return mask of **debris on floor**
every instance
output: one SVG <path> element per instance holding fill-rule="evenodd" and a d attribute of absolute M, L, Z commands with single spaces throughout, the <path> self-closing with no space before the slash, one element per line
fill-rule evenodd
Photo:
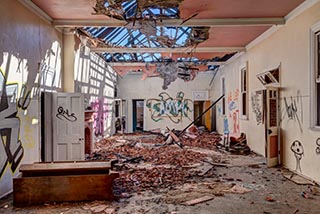
<path fill-rule="evenodd" d="M 262 213 L 319 213 L 320 211 L 317 206 L 320 200 L 319 187 L 310 183 L 306 186 L 298 185 L 285 179 L 283 175 L 287 174 L 292 178 L 293 173 L 279 168 L 267 168 L 264 157 L 254 154 L 236 153 L 220 147 L 221 136 L 193 126 L 190 130 L 179 136 L 183 149 L 174 143 L 168 145 L 163 138 L 168 134 L 160 130 L 155 133 L 145 132 L 130 134 L 120 134 L 101 140 L 95 144 L 94 152 L 88 156 L 87 161 L 108 161 L 118 159 L 113 169 L 119 174 L 119 178 L 115 179 L 113 185 L 113 194 L 117 197 L 117 201 L 110 202 L 106 201 L 99 201 L 72 203 L 55 203 L 35 207 L 41 213 L 67 214 L 76 213 L 82 214 L 87 213 L 126 214 L 132 213 L 143 214 L 168 213 L 176 214 L 187 213 L 210 213 L 214 209 L 223 213 L 241 213 L 245 210 L 258 210 Z M 3 200 L 0 204 L 0 212 L 5 214 L 15 212 L 22 214 L 34 213 L 25 209 L 15 208 L 10 200 Z M 172 131 L 177 135 L 180 131 Z M 231 203 L 233 206 L 224 206 Z"/>
<path fill-rule="evenodd" d="M 315 185 L 315 183 L 314 182 L 307 179 L 295 173 L 288 170 L 283 170 L 282 173 L 283 177 L 284 177 L 289 180 L 297 184 L 302 185 Z"/>
<path fill-rule="evenodd" d="M 221 136 L 216 133 L 209 133 L 204 128 L 192 126 L 185 132 L 179 136 L 179 131 L 167 129 L 165 134 L 158 134 L 163 132 L 158 130 L 156 134 L 149 132 L 138 133 L 136 134 L 117 135 L 100 141 L 95 144 L 95 152 L 87 158 L 90 160 L 106 160 L 117 159 L 119 163 L 115 164 L 115 169 L 119 172 L 120 176 L 114 184 L 114 193 L 119 197 L 126 197 L 132 193 L 141 192 L 147 190 L 158 191 L 161 189 L 167 189 L 172 190 L 183 185 L 202 182 L 209 178 L 216 178 L 217 184 L 205 184 L 205 188 L 197 186 L 193 191 L 193 196 L 184 197 L 180 204 L 190 201 L 200 199 L 205 196 L 220 196 L 226 193 L 244 193 L 252 191 L 237 185 L 230 185 L 226 179 L 223 183 L 215 172 L 216 167 L 228 167 L 227 163 L 220 160 L 219 152 L 217 145 L 221 140 Z M 168 135 L 175 142 L 180 144 L 168 143 Z M 217 186 L 224 186 L 220 192 L 216 192 Z M 185 195 L 185 193 L 174 193 L 174 196 Z"/>

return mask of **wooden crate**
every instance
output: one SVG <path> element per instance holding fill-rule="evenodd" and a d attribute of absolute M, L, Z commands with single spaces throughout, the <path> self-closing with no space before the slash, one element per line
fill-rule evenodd
<path fill-rule="evenodd" d="M 114 200 L 115 198 L 113 194 L 113 180 L 119 177 L 119 173 L 110 173 L 111 166 L 110 162 L 61 162 L 57 163 L 40 163 L 24 165 L 20 166 L 21 177 L 15 178 L 13 180 L 13 200 L 14 206 L 25 206 L 38 204 L 42 204 L 48 202 L 66 202 L 100 200 Z"/>

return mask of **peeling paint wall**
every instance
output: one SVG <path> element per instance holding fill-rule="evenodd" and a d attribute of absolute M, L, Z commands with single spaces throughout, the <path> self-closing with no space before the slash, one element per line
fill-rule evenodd
<path fill-rule="evenodd" d="M 84 94 L 85 100 L 85 108 L 88 109 L 94 110 L 95 112 L 93 116 L 94 118 L 93 128 L 95 137 L 100 137 L 109 136 L 114 133 L 114 129 L 112 121 L 113 115 L 113 111 L 114 97 L 117 79 L 117 74 L 101 57 L 94 53 L 90 52 L 90 49 L 84 46 L 77 51 L 75 62 L 75 72 L 74 76 L 75 80 L 75 92 L 79 92 Z"/>
<path fill-rule="evenodd" d="M 148 130 L 160 128 L 164 130 L 167 126 L 171 129 L 181 130 L 187 126 L 193 119 L 193 108 L 192 91 L 205 91 L 210 89 L 209 83 L 213 76 L 213 73 L 202 73 L 200 72 L 193 81 L 185 82 L 183 80 L 179 79 L 172 83 L 165 92 L 162 88 L 163 80 L 158 77 L 148 78 L 141 81 L 142 73 L 135 74 L 131 73 L 128 74 L 118 81 L 119 98 L 127 100 L 127 108 L 128 118 L 127 116 L 128 131 L 132 133 L 132 100 L 137 99 L 141 99 L 145 101 L 144 110 L 144 130 Z M 209 95 L 209 100 L 212 100 L 210 94 Z M 150 108 L 147 105 L 149 100 Z M 182 99 L 179 98 L 183 95 Z"/>
<path fill-rule="evenodd" d="M 310 30 L 312 26 L 320 21 L 320 2 L 313 6 L 295 18 L 289 21 L 276 32 L 260 43 L 247 51 L 246 53 L 219 71 L 219 75 L 225 75 L 227 88 L 227 94 L 232 93 L 239 88 L 240 79 L 240 65 L 248 61 L 249 87 L 249 115 L 248 120 L 244 120 L 240 119 L 240 131 L 246 133 L 249 145 L 254 151 L 264 155 L 265 153 L 265 136 L 263 120 L 259 115 L 261 104 L 258 91 L 264 89 L 264 87 L 257 78 L 257 74 L 276 68 L 281 64 L 280 69 L 280 101 L 281 131 L 281 151 L 283 164 L 287 167 L 310 178 L 320 182 L 320 167 L 318 163 L 319 159 L 317 152 L 318 144 L 316 143 L 320 136 L 320 131 L 315 131 L 310 129 L 310 69 L 311 65 L 310 52 Z M 218 76 L 215 81 L 212 89 L 214 97 L 218 97 L 217 91 L 220 89 L 220 82 Z M 217 124 L 219 131 L 223 131 L 223 117 L 219 115 Z"/>
<path fill-rule="evenodd" d="M 0 100 L 0 197 L 1 197 L 12 191 L 12 178 L 17 176 L 19 167 L 21 163 L 31 163 L 36 161 L 40 161 L 40 117 L 39 98 L 40 84 L 48 90 L 54 90 L 59 89 L 60 85 L 61 61 L 61 41 L 62 35 L 49 25 L 36 16 L 15 0 L 3 0 L 1 3 L 0 12 L 1 16 L 0 21 L 1 32 L 0 37 Z"/>

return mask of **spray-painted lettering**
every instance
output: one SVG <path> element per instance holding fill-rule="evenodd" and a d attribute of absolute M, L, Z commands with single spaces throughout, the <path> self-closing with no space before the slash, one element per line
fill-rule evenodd
<path fill-rule="evenodd" d="M 163 119 L 160 117 L 168 117 L 171 121 L 175 123 L 179 123 L 181 121 L 182 117 L 186 117 L 190 119 L 188 115 L 189 112 L 192 112 L 191 106 L 193 102 L 189 99 L 184 99 L 184 93 L 182 92 L 178 92 L 176 97 L 175 99 L 169 96 L 166 92 L 163 92 L 159 94 L 160 99 L 148 99 L 146 103 L 147 109 L 148 107 L 151 112 L 151 119 L 156 122 L 157 122 Z"/>

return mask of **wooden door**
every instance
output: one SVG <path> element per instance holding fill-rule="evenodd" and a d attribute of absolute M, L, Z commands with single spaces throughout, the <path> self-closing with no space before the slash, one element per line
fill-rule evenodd
<path fill-rule="evenodd" d="M 53 110 L 52 108 L 53 116 L 53 153 L 54 161 L 75 160 L 84 160 L 85 156 L 84 133 L 84 106 L 83 95 L 76 93 L 55 93 L 53 96 Z"/>
<path fill-rule="evenodd" d="M 279 158 L 279 154 L 280 154 L 279 150 L 278 139 L 279 130 L 278 121 L 279 120 L 278 115 L 279 117 L 278 110 L 278 101 L 279 93 L 278 88 L 268 88 L 266 91 L 266 110 L 267 108 L 266 115 L 266 148 L 267 166 L 272 167 L 278 165 L 280 159 Z"/>

